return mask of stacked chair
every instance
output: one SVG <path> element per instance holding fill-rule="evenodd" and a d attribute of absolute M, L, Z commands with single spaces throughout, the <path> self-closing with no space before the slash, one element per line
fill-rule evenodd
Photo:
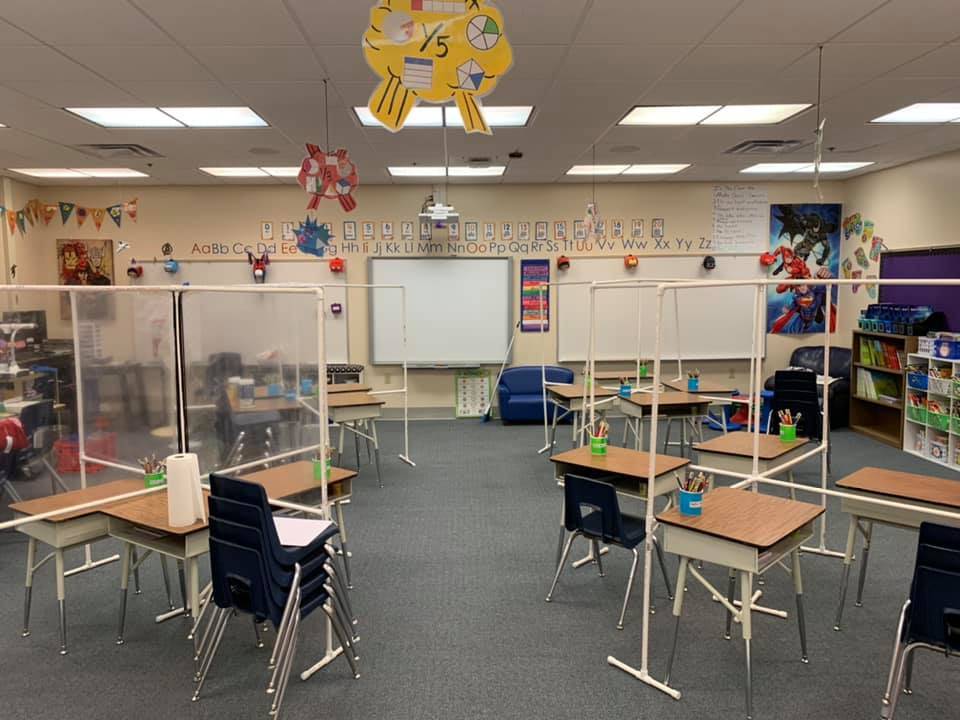
<path fill-rule="evenodd" d="M 307 547 L 288 547 L 281 545 L 267 496 L 261 485 L 213 474 L 210 478 L 209 517 L 212 600 L 215 607 L 197 644 L 194 702 L 198 699 L 230 618 L 237 613 L 252 615 L 255 626 L 268 620 L 276 628 L 277 636 L 268 666 L 271 675 L 266 692 L 273 696 L 270 717 L 279 716 L 297 645 L 300 620 L 319 608 L 325 614 L 341 645 L 334 655 L 343 653 L 355 677 L 359 678 L 355 645 L 359 638 L 353 633 L 356 623 L 336 549 L 330 544 L 340 531 L 334 522 L 317 522 L 318 534 Z M 316 667 L 300 675 L 305 680 Z"/>

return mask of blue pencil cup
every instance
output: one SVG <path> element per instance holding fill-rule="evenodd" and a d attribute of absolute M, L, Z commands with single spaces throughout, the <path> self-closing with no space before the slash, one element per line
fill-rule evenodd
<path fill-rule="evenodd" d="M 301 379 L 300 384 L 300 391 L 302 396 L 309 397 L 313 394 L 313 383 L 312 379 L 305 378 L 307 379 Z"/>
<path fill-rule="evenodd" d="M 700 382 L 699 378 L 688 378 L 687 386 L 689 391 L 698 391 L 700 386 Z"/>
<path fill-rule="evenodd" d="M 621 384 L 619 390 L 619 396 L 623 398 L 630 398 L 632 393 L 632 386 L 629 384 Z"/>
<path fill-rule="evenodd" d="M 679 490 L 680 498 L 679 505 L 680 513 L 686 516 L 697 517 L 702 515 L 702 501 L 704 493 L 700 492 L 692 492 L 683 490 Z"/>

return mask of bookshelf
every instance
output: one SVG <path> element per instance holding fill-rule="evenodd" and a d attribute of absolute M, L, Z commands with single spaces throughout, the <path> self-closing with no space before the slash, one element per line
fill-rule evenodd
<path fill-rule="evenodd" d="M 918 337 L 853 330 L 850 405 L 850 427 L 855 431 L 898 448 L 904 448 L 905 412 L 905 370 L 911 355 L 917 353 Z"/>
<path fill-rule="evenodd" d="M 906 407 L 903 437 L 903 451 L 960 472 L 960 360 L 942 359 L 923 353 L 909 353 L 908 364 L 915 370 L 907 372 Z"/>

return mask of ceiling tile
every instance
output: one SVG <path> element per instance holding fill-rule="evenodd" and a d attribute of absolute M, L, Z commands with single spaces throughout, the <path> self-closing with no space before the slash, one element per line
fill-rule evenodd
<path fill-rule="evenodd" d="M 634 0 L 595 0 L 577 38 L 577 43 L 693 43 L 701 41 L 741 0 L 672 0 L 668 2 L 638 2 Z M 538 19 L 549 13 L 529 13 Z"/>
<path fill-rule="evenodd" d="M 286 4 L 301 23 L 311 44 L 320 45 L 332 44 L 337 45 L 351 44 L 359 51 L 362 35 L 369 25 L 371 8 L 375 7 L 375 2 L 359 2 L 355 0 L 347 2 L 308 0 L 287 0 Z M 330 21 L 335 13 L 336 21 Z"/>
<path fill-rule="evenodd" d="M 960 78 L 960 43 L 954 43 L 940 48 L 892 71 L 892 75 L 898 77 L 929 77 Z"/>
<path fill-rule="evenodd" d="M 192 106 L 215 105 L 231 106 L 241 104 L 239 97 L 227 87 L 216 81 L 199 82 L 151 81 L 141 81 L 135 79 L 128 81 L 121 81 L 117 84 L 144 104 L 152 106 Z"/>
<path fill-rule="evenodd" d="M 91 75 L 90 80 L 63 82 L 59 81 L 9 80 L 4 82 L 5 86 L 18 90 L 24 94 L 55 107 L 94 106 L 98 107 L 139 105 L 139 101 L 135 96 L 109 83 Z"/>
<path fill-rule="evenodd" d="M 367 64 L 362 54 L 359 44 L 349 45 L 328 45 L 314 47 L 329 75 L 330 79 L 336 82 L 361 82 L 377 78 Z"/>
<path fill-rule="evenodd" d="M 308 46 L 259 46 L 237 47 L 205 46 L 192 48 L 197 57 L 221 80 L 227 82 L 319 80 L 324 77 L 324 72 Z M 362 56 L 358 50 L 356 58 L 362 62 Z"/>
<path fill-rule="evenodd" d="M 122 43 L 131 44 L 165 44 L 171 42 L 164 33 L 125 0 L 99 0 L 94 4 L 86 2 L 65 2 L 61 0 L 5 0 L 0 6 L 0 17 L 16 25 L 45 42 L 57 45 L 80 44 L 89 45 Z"/>
<path fill-rule="evenodd" d="M 31 46 L 27 47 L 0 47 L 0 82 L 11 80 L 31 82 L 84 82 L 96 77 L 91 72 L 52 49 L 44 46 Z"/>
<path fill-rule="evenodd" d="M 808 46 L 791 45 L 754 44 L 752 45 L 701 45 L 669 73 L 667 80 L 706 80 L 729 81 L 731 77 L 746 81 L 768 77 L 789 65 L 810 49 Z"/>
<path fill-rule="evenodd" d="M 823 77 L 841 76 L 879 77 L 902 65 L 933 51 L 938 46 L 934 44 L 920 43 L 886 43 L 882 44 L 862 43 L 838 43 L 832 42 L 824 47 L 823 58 Z M 785 77 L 798 77 L 817 78 L 818 52 L 814 49 L 784 70 Z"/>
<path fill-rule="evenodd" d="M 598 83 L 622 84 L 630 87 L 635 95 L 639 95 L 651 83 L 657 79 L 673 64 L 679 60 L 690 50 L 691 46 L 679 45 L 617 44 L 607 43 L 602 45 L 580 44 L 572 46 L 557 76 L 570 83 Z"/>
<path fill-rule="evenodd" d="M 130 0 L 148 14 L 178 41 L 186 45 L 279 45 L 304 43 L 305 39 L 288 13 L 282 0 L 233 0 L 216 2 L 191 0 Z"/>
<path fill-rule="evenodd" d="M 842 34 L 836 39 L 842 42 L 888 42 L 895 39 L 901 42 L 942 42 L 954 39 L 960 35 L 960 13 L 955 2 L 951 0 L 892 0 Z"/>
<path fill-rule="evenodd" d="M 33 45 L 40 44 L 40 41 L 23 32 L 6 22 L 0 20 L 0 47 L 5 46 L 12 46 Z"/>
<path fill-rule="evenodd" d="M 203 81 L 212 79 L 200 64 L 181 48 L 174 46 L 161 46 L 142 45 L 138 46 L 73 46 L 64 48 L 65 52 L 79 62 L 105 77 L 115 82 L 136 81 Z"/>
<path fill-rule="evenodd" d="M 751 43 L 762 37 L 765 41 L 777 40 L 791 44 L 825 42 L 872 10 L 883 4 L 884 0 L 805 0 L 801 3 L 794 0 L 744 0 L 707 39 L 712 43 Z"/>
<path fill-rule="evenodd" d="M 549 10 L 544 12 L 532 11 L 522 3 L 500 4 L 505 20 L 507 38 L 512 43 L 520 45 L 527 44 L 559 44 L 568 43 L 572 41 L 578 29 L 581 16 L 589 0 L 563 0 L 550 3 Z"/>

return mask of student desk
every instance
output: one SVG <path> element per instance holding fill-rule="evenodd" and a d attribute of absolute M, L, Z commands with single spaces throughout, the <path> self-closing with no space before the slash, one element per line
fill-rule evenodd
<path fill-rule="evenodd" d="M 376 427 L 376 418 L 380 417 L 385 400 L 365 392 L 343 392 L 328 395 L 327 400 L 328 413 L 331 420 L 339 425 L 340 429 L 338 441 L 338 458 L 342 458 L 345 434 L 344 429 L 348 430 L 354 434 L 358 471 L 360 466 L 359 455 L 359 437 L 373 442 L 378 483 L 383 488 L 380 458 L 380 450 Z M 369 435 L 365 431 L 369 422 Z"/>
<path fill-rule="evenodd" d="M 850 498 L 841 498 L 841 511 L 851 514 L 834 630 L 840 631 L 851 565 L 854 555 L 857 531 L 864 536 L 864 545 L 859 575 L 856 606 L 861 607 L 868 558 L 874 523 L 917 530 L 923 521 L 960 526 L 960 521 L 925 513 L 925 509 L 960 512 L 960 482 L 956 481 L 871 467 L 865 467 L 835 483 L 839 489 L 854 491 L 866 498 L 873 497 L 909 503 L 915 507 L 908 509 L 876 505 Z"/>
<path fill-rule="evenodd" d="M 732 432 L 694 445 L 694 449 L 698 451 L 699 464 L 742 474 L 751 474 L 753 469 L 752 459 L 754 435 L 749 432 Z M 762 473 L 767 472 L 794 459 L 806 451 L 809 440 L 803 437 L 789 443 L 783 442 L 776 435 L 760 434 L 758 471 Z M 787 473 L 792 483 L 793 471 L 788 469 Z"/>
<path fill-rule="evenodd" d="M 728 612 L 726 637 L 730 635 L 731 620 L 735 617 L 739 620 L 746 649 L 746 717 L 752 717 L 752 672 L 750 648 L 752 635 L 751 611 L 756 598 L 753 592 L 753 578 L 776 566 L 787 555 L 791 556 L 803 663 L 807 661 L 807 655 L 800 561 L 800 547 L 813 533 L 813 522 L 825 511 L 819 506 L 733 488 L 719 488 L 704 495 L 701 517 L 687 517 L 674 508 L 656 516 L 664 529 L 664 549 L 681 557 L 673 609 L 676 623 L 673 643 L 665 681 L 668 685 L 676 652 L 686 579 L 688 572 L 722 603 Z M 691 560 L 726 566 L 731 572 L 726 596 L 706 579 Z M 737 572 L 740 576 L 741 608 L 737 608 L 733 600 Z"/>
<path fill-rule="evenodd" d="M 358 383 L 336 383 L 336 384 L 327 384 L 327 394 L 336 394 L 348 392 L 368 392 L 372 389 L 369 385 Z"/>
<path fill-rule="evenodd" d="M 635 368 L 624 371 L 597 371 L 593 377 L 599 381 L 617 381 L 625 377 L 632 380 L 637 378 L 641 383 L 649 381 L 653 382 L 653 375 L 648 373 L 646 376 L 638 376 Z"/>
<path fill-rule="evenodd" d="M 731 395 L 738 389 L 730 383 L 700 379 L 698 390 L 690 390 L 688 387 L 687 379 L 686 378 L 674 379 L 664 380 L 663 383 L 666 387 L 676 391 L 703 394 Z"/>
<path fill-rule="evenodd" d="M 278 413 L 299 411 L 303 407 L 298 399 L 289 399 L 282 395 L 273 397 L 256 397 L 253 403 L 248 405 L 242 404 L 238 399 L 230 398 L 230 405 L 231 412 L 237 414 L 260 413 L 276 412 Z"/>
<path fill-rule="evenodd" d="M 659 416 L 671 419 L 680 419 L 684 424 L 707 414 L 710 401 L 700 396 L 684 392 L 666 391 L 660 393 L 658 411 Z M 653 394 L 648 392 L 635 392 L 628 398 L 620 398 L 620 408 L 626 417 L 628 426 L 632 423 L 632 427 L 635 437 L 635 447 L 639 450 L 643 449 L 642 424 L 645 418 L 649 420 L 653 404 Z M 686 426 L 684 425 L 681 434 L 680 448 L 683 455 L 686 444 Z M 702 427 L 693 425 L 693 431 L 702 442 Z M 664 439 L 664 454 L 669 443 L 669 426 Z"/>
<path fill-rule="evenodd" d="M 579 417 L 584 411 L 587 399 L 592 392 L 583 385 L 573 385 L 557 384 L 545 386 L 548 397 L 555 405 L 562 409 L 562 413 L 555 412 L 552 420 L 550 448 L 555 447 L 555 440 L 557 425 L 560 419 L 569 414 L 573 414 L 573 427 L 572 438 L 575 445 L 580 445 L 582 441 L 582 433 L 579 433 Z M 604 399 L 616 396 L 618 391 L 596 386 L 594 396 L 598 399 Z"/>
<path fill-rule="evenodd" d="M 56 587 L 59 613 L 60 655 L 66 655 L 65 578 L 76 572 L 99 566 L 102 561 L 75 571 L 64 571 L 64 550 L 105 538 L 108 534 L 106 517 L 101 513 L 99 507 L 56 516 L 18 526 L 16 530 L 28 536 L 25 588 L 24 619 L 22 635 L 26 637 L 30 635 L 29 624 L 34 574 L 52 556 L 55 560 Z M 90 487 L 16 503 L 9 505 L 17 518 L 35 515 L 129 493 L 143 488 L 143 482 L 135 480 L 120 480 Z M 36 563 L 37 542 L 42 542 L 54 549 L 52 554 Z"/>

